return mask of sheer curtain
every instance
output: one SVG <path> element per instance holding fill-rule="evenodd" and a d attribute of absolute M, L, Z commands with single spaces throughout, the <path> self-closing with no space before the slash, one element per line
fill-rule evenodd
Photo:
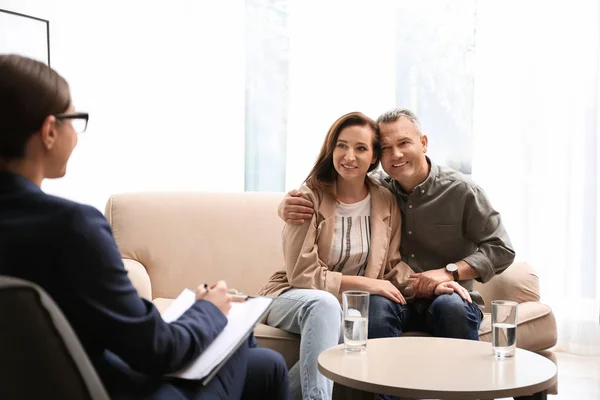
<path fill-rule="evenodd" d="M 479 1 L 476 31 L 476 58 L 474 100 L 474 139 L 473 178 L 486 189 L 497 208 L 501 211 L 517 252 L 517 258 L 531 263 L 539 272 L 542 299 L 553 307 L 559 323 L 559 348 L 573 353 L 600 354 L 600 327 L 599 323 L 600 273 L 598 253 L 598 119 L 598 69 L 599 9 L 597 1 L 568 2 L 522 1 Z"/>
<path fill-rule="evenodd" d="M 439 164 L 444 164 L 466 174 L 471 174 L 473 147 L 473 100 L 476 0 L 438 0 L 417 2 L 404 0 L 395 3 L 396 13 L 396 36 L 397 42 L 395 48 L 397 60 L 396 73 L 397 78 L 396 93 L 396 104 L 400 107 L 406 107 L 416 112 L 430 141 L 428 155 Z"/>
<path fill-rule="evenodd" d="M 394 106 L 396 78 L 395 73 L 395 17 L 392 0 L 304 0 L 290 2 L 290 44 L 289 99 L 286 165 L 286 189 L 297 188 L 307 176 L 317 156 L 328 129 L 339 116 L 352 111 L 360 111 L 374 118 L 385 109 Z"/>
<path fill-rule="evenodd" d="M 286 143 L 289 75 L 289 7 L 291 0 L 245 0 L 245 174 L 245 191 L 282 191 L 285 185 L 286 157 L 285 149 Z"/>

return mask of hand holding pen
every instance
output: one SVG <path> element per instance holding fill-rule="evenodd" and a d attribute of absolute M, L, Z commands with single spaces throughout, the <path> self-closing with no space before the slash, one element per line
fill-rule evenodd
<path fill-rule="evenodd" d="M 229 292 L 225 281 L 219 281 L 210 287 L 206 284 L 201 285 L 197 288 L 196 293 L 196 300 L 205 300 L 213 303 L 226 317 L 231 309 L 232 296 Z"/>

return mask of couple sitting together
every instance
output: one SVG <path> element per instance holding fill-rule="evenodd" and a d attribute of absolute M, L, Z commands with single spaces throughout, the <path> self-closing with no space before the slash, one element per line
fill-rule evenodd
<path fill-rule="evenodd" d="M 0 55 L 0 274 L 33 281 L 50 294 L 72 326 L 112 399 L 285 399 L 289 398 L 330 399 L 333 385 L 317 371 L 317 354 L 342 341 L 342 314 L 338 299 L 344 290 L 358 289 L 370 292 L 369 338 L 394 337 L 407 330 L 422 330 L 437 336 L 477 340 L 483 299 L 471 290 L 474 277 L 485 282 L 508 267 L 515 256 L 500 218 L 481 189 L 456 172 L 436 165 L 425 155 L 428 142 L 415 115 L 406 110 L 392 110 L 375 121 L 358 112 L 344 115 L 330 128 L 316 163 L 302 188 L 287 195 L 280 206 L 280 216 L 287 221 L 284 231 L 285 269 L 275 273 L 259 294 L 278 296 L 267 316 L 267 324 L 301 335 L 300 361 L 288 372 L 281 354 L 257 347 L 253 336 L 236 352 L 208 385 L 164 377 L 197 358 L 223 329 L 232 300 L 223 281 L 206 290 L 199 286 L 196 303 L 172 324 L 165 323 L 153 303 L 139 297 L 129 279 L 108 223 L 97 209 L 43 193 L 42 180 L 63 177 L 78 136 L 87 126 L 88 114 L 75 111 L 68 84 L 58 73 L 42 63 L 17 55 Z M 381 163 L 386 174 L 368 176 Z"/>
<path fill-rule="evenodd" d="M 287 222 L 283 234 L 285 269 L 275 273 L 258 294 L 277 295 L 287 301 L 274 301 L 267 318 L 266 324 L 300 335 L 300 360 L 290 371 L 291 398 L 318 399 L 330 399 L 332 394 L 333 383 L 318 372 L 317 359 L 320 352 L 343 341 L 342 315 L 339 300 L 344 290 L 362 290 L 370 293 L 368 338 L 396 337 L 409 330 L 419 330 L 440 337 L 478 340 L 478 331 L 482 316 L 483 299 L 473 288 L 473 278 L 485 282 L 504 270 L 513 262 L 514 252 L 500 218 L 481 188 L 453 170 L 437 165 L 426 156 L 428 141 L 415 114 L 405 109 L 394 109 L 383 114 L 375 121 L 358 112 L 343 115 L 329 129 L 315 165 L 300 190 L 290 192 L 280 205 L 279 215 Z M 387 174 L 375 171 L 380 163 Z"/>

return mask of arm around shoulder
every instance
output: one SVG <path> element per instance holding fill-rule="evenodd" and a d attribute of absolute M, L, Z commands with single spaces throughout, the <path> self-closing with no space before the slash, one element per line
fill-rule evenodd
<path fill-rule="evenodd" d="M 302 186 L 301 190 L 292 190 L 287 193 L 278 206 L 278 215 L 284 222 L 294 224 L 302 224 L 311 219 L 313 215 L 313 204 L 306 197 L 306 186 Z"/>

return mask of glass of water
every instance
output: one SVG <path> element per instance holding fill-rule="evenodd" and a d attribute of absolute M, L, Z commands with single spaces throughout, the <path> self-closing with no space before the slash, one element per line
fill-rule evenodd
<path fill-rule="evenodd" d="M 496 358 L 508 358 L 514 356 L 516 347 L 517 319 L 518 303 L 512 301 L 496 300 L 491 302 L 492 318 L 492 342 L 493 352 Z"/>
<path fill-rule="evenodd" d="M 365 291 L 345 291 L 342 295 L 343 304 L 344 326 L 344 347 L 346 351 L 360 352 L 366 350 L 368 333 L 368 323 L 369 301 L 370 294 Z"/>

